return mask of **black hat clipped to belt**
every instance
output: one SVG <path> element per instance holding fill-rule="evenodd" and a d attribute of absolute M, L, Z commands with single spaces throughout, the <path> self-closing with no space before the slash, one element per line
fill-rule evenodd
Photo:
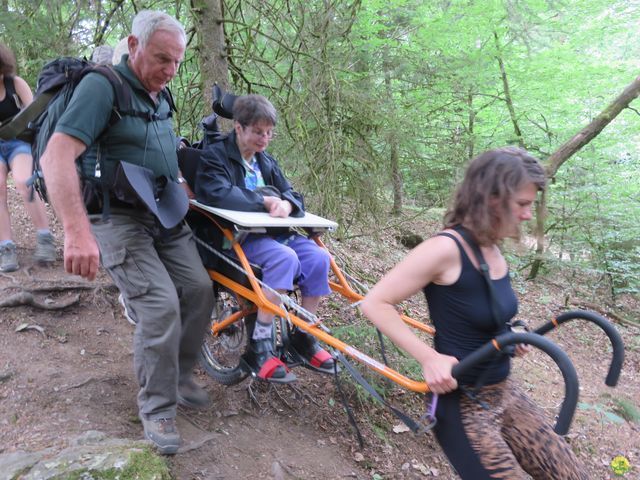
<path fill-rule="evenodd" d="M 133 205 L 142 205 L 155 215 L 163 227 L 169 229 L 174 227 L 183 219 L 187 212 L 189 204 L 189 199 L 183 187 L 178 183 L 163 177 L 156 179 L 153 171 L 148 168 L 126 162 L 120 161 L 116 171 L 112 193 L 120 200 Z"/>

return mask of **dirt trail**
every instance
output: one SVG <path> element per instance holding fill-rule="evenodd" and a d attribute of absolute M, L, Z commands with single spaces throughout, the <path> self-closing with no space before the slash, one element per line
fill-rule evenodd
<path fill-rule="evenodd" d="M 0 309 L 0 454 L 18 450 L 63 449 L 71 439 L 88 430 L 99 430 L 112 437 L 142 439 L 135 398 L 137 389 L 132 366 L 132 328 L 123 317 L 114 287 L 103 273 L 91 284 L 65 274 L 59 261 L 51 269 L 32 265 L 33 231 L 12 196 L 13 217 L 22 268 L 13 274 L 0 274 L 0 300 L 22 289 L 34 291 L 43 303 L 71 301 L 79 294 L 79 302 L 63 310 L 42 310 L 27 306 Z M 359 449 L 331 378 L 298 369 L 299 384 L 295 390 L 288 387 L 268 388 L 261 384 L 252 384 L 253 401 L 246 382 L 233 387 L 222 387 L 201 372 L 197 375 L 214 400 L 212 409 L 199 412 L 180 409 L 178 423 L 186 444 L 186 451 L 168 460 L 176 479 L 404 479 L 437 477 L 446 479 L 456 478 L 431 437 L 392 432 L 396 421 L 374 403 L 360 403 L 355 396 L 351 399 L 367 442 L 365 449 Z M 619 388 L 613 391 L 603 385 L 608 353 L 607 340 L 590 328 L 575 325 L 561 331 L 551 337 L 569 352 L 581 379 L 581 405 L 568 438 L 581 460 L 587 465 L 594 479 L 613 478 L 609 464 L 616 455 L 624 455 L 633 465 L 626 478 L 640 478 L 640 430 L 637 423 L 610 420 L 619 413 L 620 400 L 637 406 L 640 395 L 640 341 L 637 330 L 621 328 L 627 341 L 627 357 Z M 544 358 L 534 355 L 516 362 L 514 372 L 526 389 L 553 417 L 562 395 L 561 380 Z M 542 283 L 518 285 L 523 302 L 520 309 L 532 318 L 549 318 L 560 309 L 565 293 L 562 288 Z M 371 275 L 378 276 L 403 253 L 391 239 L 385 247 L 389 251 L 373 254 L 370 247 L 354 243 L 350 252 L 362 264 L 370 263 Z M 397 403 L 407 396 L 400 390 L 394 392 Z M 60 241 L 62 236 L 57 225 L 54 232 Z M 57 291 L 36 291 L 43 288 L 52 288 Z"/>

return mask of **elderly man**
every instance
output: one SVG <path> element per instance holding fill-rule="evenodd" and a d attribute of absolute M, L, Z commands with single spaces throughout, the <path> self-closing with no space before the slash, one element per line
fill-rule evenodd
<path fill-rule="evenodd" d="M 134 337 L 134 365 L 139 384 L 138 407 L 145 435 L 163 454 L 174 454 L 182 442 L 175 423 L 177 404 L 197 408 L 206 406 L 209 400 L 205 391 L 192 379 L 192 372 L 213 307 L 213 293 L 211 283 L 197 252 L 191 231 L 182 219 L 186 202 L 182 188 L 176 185 L 180 182 L 170 108 L 172 102 L 164 87 L 176 74 L 185 50 L 186 40 L 184 29 L 175 19 L 161 12 L 141 11 L 134 19 L 128 42 L 129 54 L 114 68 L 131 91 L 132 112 L 122 112 L 122 118 L 114 124 L 110 119 L 115 99 L 114 87 L 102 74 L 90 73 L 78 85 L 47 146 L 41 162 L 50 200 L 64 228 L 64 263 L 66 271 L 92 280 L 96 276 L 99 259 L 136 314 L 137 324 Z M 179 210 L 177 220 L 171 222 L 151 205 L 122 196 L 119 175 L 125 166 L 149 172 L 155 198 L 159 195 L 158 209 L 162 209 L 164 192 L 171 191 L 173 195 L 163 208 Z M 78 178 L 75 162 L 82 154 L 82 183 Z M 136 181 L 129 179 L 137 193 Z"/>

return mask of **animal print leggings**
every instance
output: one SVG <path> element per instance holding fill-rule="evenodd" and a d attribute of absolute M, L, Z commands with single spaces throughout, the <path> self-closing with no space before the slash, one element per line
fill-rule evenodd
<path fill-rule="evenodd" d="M 466 480 L 501 479 L 517 480 L 530 478 L 527 473 L 535 479 L 587 480 L 587 475 L 565 440 L 554 432 L 541 410 L 508 379 L 502 382 L 481 388 L 477 398 L 486 405 L 488 409 L 458 390 L 439 398 L 437 412 L 438 421 L 434 431 L 437 439 L 451 463 L 461 478 Z"/>

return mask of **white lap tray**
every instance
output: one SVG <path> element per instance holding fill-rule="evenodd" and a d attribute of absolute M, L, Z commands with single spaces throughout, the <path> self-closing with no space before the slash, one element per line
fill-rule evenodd
<path fill-rule="evenodd" d="M 213 214 L 234 224 L 241 230 L 256 232 L 264 231 L 268 228 L 280 228 L 293 227 L 308 228 L 314 231 L 332 231 L 336 229 L 338 225 L 337 223 L 319 216 L 306 212 L 303 217 L 288 217 L 286 218 L 274 217 L 265 212 L 248 212 L 224 209 L 208 206 L 194 200 L 190 200 L 191 204 L 203 210 Z"/>

